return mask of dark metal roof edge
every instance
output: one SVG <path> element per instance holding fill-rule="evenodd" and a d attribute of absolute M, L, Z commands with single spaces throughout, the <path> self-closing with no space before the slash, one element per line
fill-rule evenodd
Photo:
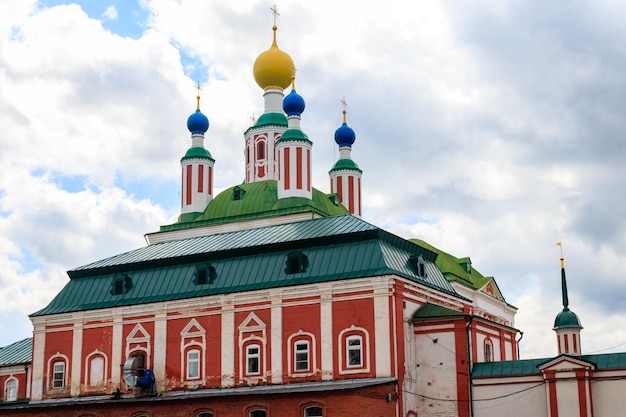
<path fill-rule="evenodd" d="M 55 400 L 46 400 L 24 404 L 15 404 L 11 407 L 1 407 L 5 409 L 30 409 L 69 406 L 78 406 L 86 404 L 122 404 L 152 402 L 174 401 L 196 399 L 250 395 L 277 394 L 291 394 L 347 390 L 394 383 L 397 384 L 397 379 L 393 377 L 370 378 L 326 381 L 282 384 L 247 387 L 201 389 L 190 391 L 171 391 L 158 396 L 137 397 L 132 396 L 114 400 L 108 395 L 85 397 L 67 398 Z"/>

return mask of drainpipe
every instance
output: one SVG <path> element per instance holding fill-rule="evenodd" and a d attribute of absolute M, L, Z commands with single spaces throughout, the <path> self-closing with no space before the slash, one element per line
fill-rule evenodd
<path fill-rule="evenodd" d="M 519 342 L 522 340 L 524 334 L 523 332 L 518 330 L 518 331 L 520 334 L 520 335 L 519 339 L 516 340 L 517 354 L 517 359 L 519 360 L 521 359 L 520 352 Z"/>
<path fill-rule="evenodd" d="M 467 360 L 468 372 L 468 376 L 469 390 L 468 390 L 470 406 L 470 417 L 474 416 L 473 397 L 473 390 L 472 371 L 472 367 L 471 344 L 470 331 L 471 325 L 473 321 L 473 315 L 469 315 L 469 320 L 466 325 L 467 350 L 468 362 Z"/>

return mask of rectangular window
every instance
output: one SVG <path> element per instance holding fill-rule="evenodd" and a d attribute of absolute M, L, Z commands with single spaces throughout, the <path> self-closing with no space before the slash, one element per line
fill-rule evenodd
<path fill-rule="evenodd" d="M 197 350 L 191 350 L 187 352 L 187 379 L 196 379 L 200 378 L 200 352 Z"/>
<path fill-rule="evenodd" d="M 299 372 L 308 371 L 309 369 L 309 341 L 300 341 L 295 343 L 294 356 L 295 371 Z"/>
<path fill-rule="evenodd" d="M 347 362 L 348 367 L 362 367 L 362 354 L 361 337 L 356 336 L 354 337 L 349 337 L 347 340 Z"/>
<path fill-rule="evenodd" d="M 53 374 L 52 387 L 53 389 L 62 388 L 64 387 L 64 377 L 65 363 L 63 362 L 56 362 L 53 366 Z"/>
<path fill-rule="evenodd" d="M 247 347 L 246 352 L 247 374 L 251 375 L 260 373 L 260 347 L 257 345 L 251 345 Z"/>

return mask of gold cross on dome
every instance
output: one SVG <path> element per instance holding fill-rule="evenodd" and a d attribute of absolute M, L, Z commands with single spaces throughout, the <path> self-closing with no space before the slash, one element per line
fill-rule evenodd
<path fill-rule="evenodd" d="M 202 90 L 201 85 L 199 81 L 199 79 L 196 84 L 194 86 L 197 90 L 197 108 L 199 111 L 200 107 L 200 93 Z"/>
<path fill-rule="evenodd" d="M 274 18 L 274 26 L 276 26 L 276 21 L 278 16 L 280 15 L 277 8 L 276 4 L 275 4 L 269 9 L 272 11 Z"/>
<path fill-rule="evenodd" d="M 250 119 L 254 125 L 255 121 L 256 123 L 256 118 L 254 113 L 253 112 L 250 118 Z"/>
<path fill-rule="evenodd" d="M 198 95 L 200 95 L 200 91 L 202 91 L 202 89 L 201 85 L 199 81 L 198 80 L 196 84 L 194 84 L 194 87 L 197 89 Z"/>
<path fill-rule="evenodd" d="M 347 121 L 346 117 L 347 109 L 347 102 L 344 95 L 341 101 L 343 108 L 343 122 L 346 123 Z"/>

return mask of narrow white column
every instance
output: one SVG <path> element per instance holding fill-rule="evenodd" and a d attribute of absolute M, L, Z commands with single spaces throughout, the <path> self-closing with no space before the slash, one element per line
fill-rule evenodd
<path fill-rule="evenodd" d="M 165 388 L 166 366 L 167 336 L 167 316 L 166 312 L 159 312 L 155 314 L 154 333 L 154 342 L 153 347 L 154 351 L 153 362 L 153 371 L 155 375 L 157 392 L 163 391 Z"/>
<path fill-rule="evenodd" d="M 325 286 L 325 288 L 321 288 L 320 312 L 321 334 L 321 357 L 322 379 L 325 380 L 332 380 L 334 375 L 333 362 L 333 348 L 332 319 L 332 292 L 330 286 Z"/>
<path fill-rule="evenodd" d="M 122 338 L 122 332 L 123 328 L 122 323 L 122 314 L 118 312 L 113 312 L 113 323 L 111 343 L 111 382 L 113 390 L 119 389 L 123 390 L 125 387 L 121 386 L 121 366 L 123 365 L 122 352 L 123 347 Z"/>
<path fill-rule="evenodd" d="M 74 325 L 72 345 L 71 368 L 71 377 L 70 394 L 73 398 L 80 395 L 82 360 L 83 325 L 82 314 L 77 314 L 73 316 Z"/>
<path fill-rule="evenodd" d="M 223 296 L 221 301 L 222 309 L 221 320 L 222 318 L 221 329 L 221 361 L 222 387 L 234 386 L 234 377 L 235 371 L 234 366 L 237 360 L 235 357 L 235 348 L 234 344 L 235 336 L 234 309 L 234 297 L 230 295 Z"/>
<path fill-rule="evenodd" d="M 271 308 L 271 383 L 276 384 L 282 383 L 282 375 L 283 371 L 282 364 L 283 353 L 282 336 L 282 290 L 270 291 L 270 297 L 272 301 Z"/>
<path fill-rule="evenodd" d="M 376 356 L 375 360 L 377 377 L 387 376 L 391 376 L 391 344 L 389 304 L 389 295 L 386 286 L 380 288 L 376 288 L 374 292 L 374 309 L 375 321 L 374 325 L 375 333 L 374 341 L 376 350 Z"/>
<path fill-rule="evenodd" d="M 44 376 L 45 344 L 46 340 L 45 325 L 42 323 L 40 324 L 33 320 L 33 324 L 34 328 L 33 335 L 34 340 L 33 344 L 32 367 L 32 381 L 31 400 L 35 401 L 43 399 Z"/>

